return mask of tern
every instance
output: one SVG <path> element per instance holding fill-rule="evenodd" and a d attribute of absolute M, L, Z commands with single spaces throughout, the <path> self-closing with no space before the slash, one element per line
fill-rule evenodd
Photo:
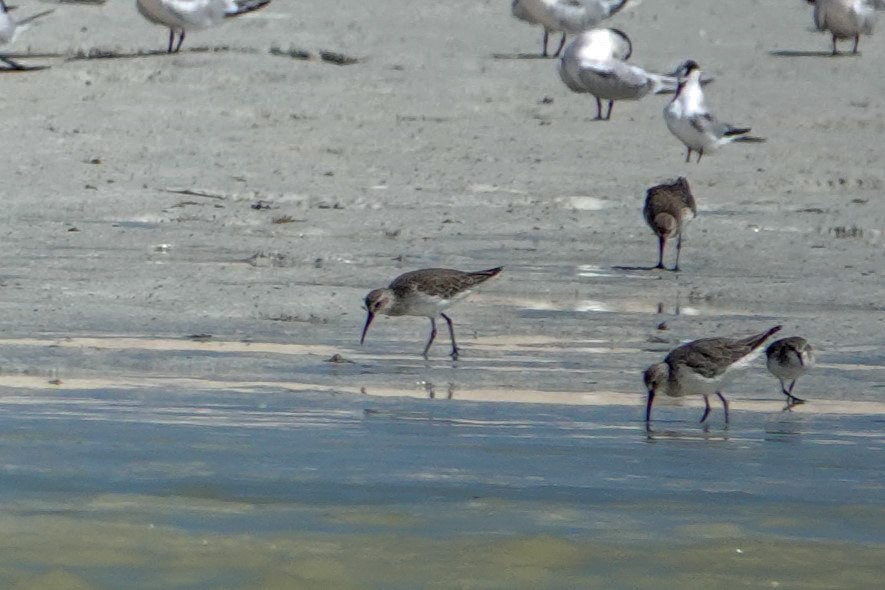
<path fill-rule="evenodd" d="M 664 109 L 664 118 L 668 128 L 687 148 L 686 163 L 690 160 L 693 151 L 698 153 L 697 163 L 705 153 L 713 153 L 728 142 L 764 142 L 765 139 L 748 135 L 752 128 L 739 128 L 727 123 L 721 122 L 707 109 L 701 84 L 701 70 L 696 62 L 688 60 L 679 69 L 679 82 L 675 97 Z"/>
<path fill-rule="evenodd" d="M 140 14 L 149 21 L 169 28 L 168 53 L 175 53 L 179 51 L 185 37 L 186 31 L 205 29 L 218 24 L 224 19 L 241 15 L 261 8 L 269 4 L 270 0 L 136 0 L 136 6 Z M 176 32 L 179 40 L 174 43 Z"/>
<path fill-rule="evenodd" d="M 565 42 L 566 34 L 576 34 L 593 28 L 601 22 L 619 12 L 625 7 L 630 0 L 514 0 L 512 6 L 512 12 L 514 16 L 529 23 L 541 25 L 544 29 L 544 49 L 542 56 L 547 57 L 547 44 L 549 33 L 554 32 L 561 32 L 562 36 L 559 47 L 554 57 L 559 55 Z"/>

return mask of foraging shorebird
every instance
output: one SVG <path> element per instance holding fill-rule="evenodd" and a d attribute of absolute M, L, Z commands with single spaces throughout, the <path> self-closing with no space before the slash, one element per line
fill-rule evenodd
<path fill-rule="evenodd" d="M 696 62 L 688 59 L 679 69 L 679 83 L 674 99 L 664 108 L 664 118 L 668 128 L 687 148 L 686 162 L 689 162 L 692 152 L 698 152 L 697 163 L 704 154 L 716 152 L 723 145 L 733 142 L 765 142 L 763 138 L 749 136 L 750 128 L 738 128 L 726 123 L 721 122 L 707 109 L 701 84 L 701 70 Z"/>
<path fill-rule="evenodd" d="M 813 21 L 818 31 L 829 31 L 832 36 L 832 55 L 837 55 L 837 40 L 853 39 L 854 43 L 852 53 L 857 54 L 860 34 L 871 35 L 878 16 L 876 10 L 885 9 L 885 0 L 807 0 L 809 4 L 814 4 Z"/>
<path fill-rule="evenodd" d="M 766 352 L 768 369 L 780 382 L 782 390 L 787 399 L 789 405 L 801 404 L 806 401 L 793 395 L 792 392 L 798 378 L 814 366 L 816 360 L 815 349 L 802 337 L 788 337 L 776 341 L 767 347 Z M 788 389 L 785 383 L 787 379 L 791 381 Z"/>
<path fill-rule="evenodd" d="M 184 40 L 186 31 L 205 29 L 218 24 L 224 19 L 241 15 L 261 8 L 269 4 L 270 0 L 136 0 L 136 6 L 140 14 L 149 21 L 169 28 L 168 54 L 178 52 Z M 177 32 L 178 36 L 177 44 L 173 43 Z"/>
<path fill-rule="evenodd" d="M 542 56 L 547 57 L 547 44 L 549 33 L 554 32 L 562 32 L 560 45 L 554 57 L 558 56 L 565 42 L 567 33 L 576 34 L 591 29 L 601 22 L 622 10 L 629 0 L 514 0 L 512 6 L 512 12 L 514 16 L 528 23 L 541 25 L 544 29 L 544 48 Z"/>
<path fill-rule="evenodd" d="M 368 315 L 359 343 L 363 343 L 370 325 L 377 314 L 383 314 L 389 316 L 416 316 L 429 318 L 432 326 L 431 333 L 422 354 L 425 359 L 437 333 L 436 318 L 441 317 L 447 322 L 452 344 L 451 358 L 458 360 L 459 349 L 456 343 L 452 320 L 443 312 L 448 308 L 471 293 L 475 287 L 496 276 L 502 271 L 503 266 L 475 272 L 436 268 L 413 271 L 399 276 L 392 281 L 388 287 L 371 291 L 365 298 L 365 306 Z"/>
<path fill-rule="evenodd" d="M 0 46 L 6 45 L 12 43 L 20 32 L 31 22 L 43 16 L 50 14 L 54 10 L 47 10 L 17 21 L 9 14 L 9 9 L 4 0 L 0 0 Z M 0 60 L 9 66 L 9 69 L 20 71 L 43 69 L 45 67 L 35 67 L 25 66 L 7 57 L 0 55 Z"/>
<path fill-rule="evenodd" d="M 663 393 L 669 396 L 678 397 L 689 395 L 704 395 L 705 409 L 700 421 L 704 423 L 710 412 L 709 394 L 716 394 L 722 402 L 725 414 L 725 424 L 729 422 L 728 403 L 720 389 L 735 370 L 743 368 L 761 353 L 761 347 L 768 338 L 780 330 L 782 326 L 776 326 L 765 332 L 743 338 L 710 338 L 693 341 L 678 347 L 670 352 L 663 362 L 651 366 L 644 372 L 644 382 L 648 393 L 646 411 L 646 424 L 649 428 L 653 401 L 657 393 Z"/>
<path fill-rule="evenodd" d="M 675 237 L 677 240 L 675 265 L 672 270 L 679 272 L 679 259 L 685 227 L 697 214 L 697 207 L 686 178 L 680 177 L 674 182 L 658 185 L 648 189 L 644 207 L 644 215 L 647 222 L 659 239 L 659 259 L 656 268 L 665 269 L 663 262 L 666 241 Z"/>

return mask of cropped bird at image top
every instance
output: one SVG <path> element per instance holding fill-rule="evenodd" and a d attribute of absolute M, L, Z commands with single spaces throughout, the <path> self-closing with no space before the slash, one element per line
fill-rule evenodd
<path fill-rule="evenodd" d="M 549 33 L 554 32 L 561 32 L 562 36 L 558 50 L 552 56 L 557 57 L 561 51 L 568 33 L 575 34 L 594 28 L 597 24 L 619 12 L 627 5 L 630 0 L 514 0 L 512 6 L 512 14 L 517 18 L 531 24 L 538 24 L 544 28 L 542 57 L 547 57 L 547 44 Z"/>
<path fill-rule="evenodd" d="M 837 40 L 854 39 L 852 54 L 857 54 L 861 34 L 869 35 L 873 33 L 873 28 L 878 16 L 876 11 L 885 9 L 885 0 L 807 0 L 809 4 L 814 4 L 813 21 L 818 31 L 829 31 L 832 36 L 832 55 L 837 55 Z"/>
<path fill-rule="evenodd" d="M 41 12 L 37 14 L 26 17 L 18 21 L 12 18 L 9 8 L 4 0 L 0 0 L 0 46 L 11 44 L 20 32 L 26 28 L 29 23 L 39 18 L 47 15 L 53 12 L 52 9 Z M 7 57 L 0 55 L 0 60 L 9 66 L 10 69 L 20 71 L 39 69 L 43 69 L 43 67 L 33 67 L 25 66 Z"/>
<path fill-rule="evenodd" d="M 452 321 L 444 312 L 448 308 L 471 293 L 475 287 L 496 276 L 502 271 L 504 267 L 498 267 L 487 270 L 470 272 L 449 269 L 435 268 L 418 270 L 403 274 L 394 279 L 387 288 L 373 290 L 365 297 L 365 305 L 367 316 L 360 341 L 361 345 L 376 314 L 383 314 L 389 316 L 411 316 L 426 317 L 430 319 L 432 330 L 422 354 L 426 360 L 430 348 L 437 334 L 436 318 L 441 317 L 448 323 L 452 346 L 451 357 L 457 361 L 459 354 L 459 349 L 456 343 Z"/>
<path fill-rule="evenodd" d="M 136 6 L 140 14 L 149 21 L 169 28 L 168 54 L 178 52 L 184 40 L 186 31 L 205 29 L 216 25 L 226 18 L 242 15 L 266 6 L 272 0 L 136 0 Z M 174 42 L 176 33 L 179 35 L 177 43 Z"/>
<path fill-rule="evenodd" d="M 748 135 L 752 128 L 738 128 L 720 121 L 707 109 L 701 82 L 701 71 L 697 63 L 689 59 L 679 67 L 679 83 L 674 99 L 664 108 L 664 118 L 668 129 L 687 147 L 686 162 L 690 161 L 692 151 L 698 152 L 697 163 L 704 154 L 716 152 L 721 146 L 733 142 L 745 142 L 762 143 L 765 139 Z"/>

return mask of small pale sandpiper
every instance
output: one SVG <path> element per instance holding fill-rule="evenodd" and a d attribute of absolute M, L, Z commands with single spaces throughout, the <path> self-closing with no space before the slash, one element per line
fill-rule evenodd
<path fill-rule="evenodd" d="M 788 337 L 776 341 L 767 347 L 766 352 L 768 369 L 780 382 L 783 394 L 787 397 L 788 406 L 804 403 L 804 400 L 793 395 L 792 392 L 799 377 L 814 366 L 816 359 L 815 349 L 803 337 Z M 791 381 L 789 387 L 785 386 L 787 380 Z"/>
<path fill-rule="evenodd" d="M 653 401 L 657 393 L 662 393 L 675 398 L 690 395 L 703 395 L 705 403 L 705 409 L 700 421 L 704 423 L 710 412 L 709 395 L 716 394 L 723 403 L 726 426 L 729 421 L 728 403 L 721 390 L 734 371 L 745 367 L 761 353 L 761 347 L 768 338 L 780 330 L 782 326 L 775 326 L 765 332 L 742 338 L 710 338 L 693 341 L 678 347 L 670 352 L 663 362 L 651 366 L 644 372 L 644 382 L 647 390 L 646 427 L 650 429 L 650 420 Z"/>
<path fill-rule="evenodd" d="M 430 319 L 432 330 L 422 354 L 426 358 L 437 333 L 436 318 L 441 317 L 447 322 L 452 344 L 451 358 L 458 360 L 459 350 L 456 342 L 452 320 L 443 312 L 448 308 L 471 293 L 475 287 L 496 276 L 502 271 L 503 266 L 490 269 L 474 272 L 437 268 L 425 269 L 409 272 L 395 278 L 388 287 L 371 291 L 365 298 L 367 317 L 360 342 L 364 342 L 368 330 L 375 316 L 380 313 L 389 316 L 411 316 L 426 317 Z"/>

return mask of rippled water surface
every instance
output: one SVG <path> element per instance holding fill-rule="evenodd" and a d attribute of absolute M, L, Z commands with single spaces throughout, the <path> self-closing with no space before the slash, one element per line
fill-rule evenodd
<path fill-rule="evenodd" d="M 651 435 L 645 432 L 639 406 L 505 404 L 284 392 L 133 390 L 4 391 L 0 398 L 2 537 L 0 588 L 572 588 L 706 588 L 710 587 L 873 588 L 882 580 L 885 543 L 885 416 L 878 414 L 839 413 L 780 412 L 736 411 L 729 431 L 714 419 L 707 431 L 695 424 L 697 408 L 662 408 Z"/>

